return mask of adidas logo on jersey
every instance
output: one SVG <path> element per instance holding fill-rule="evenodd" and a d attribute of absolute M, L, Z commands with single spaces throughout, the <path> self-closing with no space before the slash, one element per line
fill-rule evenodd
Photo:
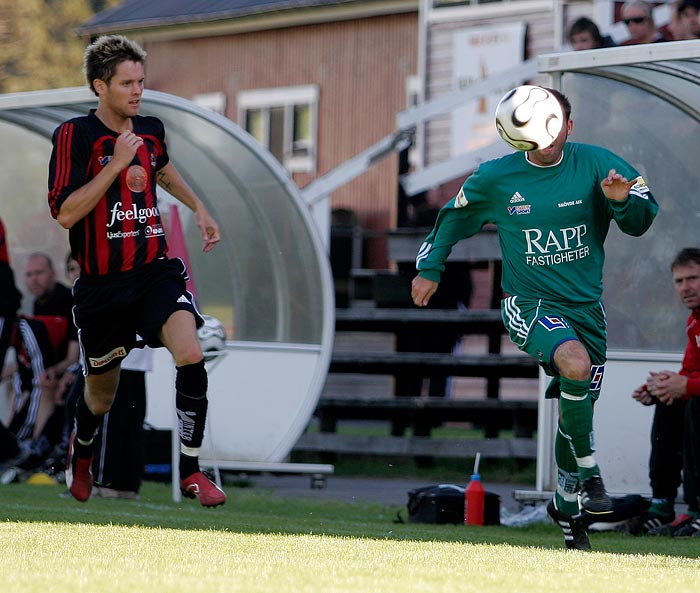
<path fill-rule="evenodd" d="M 525 199 L 520 193 L 516 191 L 511 198 L 510 201 L 511 204 L 525 201 Z"/>
<path fill-rule="evenodd" d="M 190 303 L 186 296 L 183 295 L 179 297 L 176 302 L 181 303 Z"/>

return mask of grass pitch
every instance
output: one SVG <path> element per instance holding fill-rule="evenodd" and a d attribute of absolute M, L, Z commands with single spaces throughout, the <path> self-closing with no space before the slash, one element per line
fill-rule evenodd
<path fill-rule="evenodd" d="M 559 529 L 552 525 L 534 525 L 522 528 L 445 526 L 393 523 L 398 508 L 358 503 L 349 504 L 303 499 L 284 499 L 256 489 L 227 488 L 230 498 L 225 507 L 204 510 L 194 501 L 173 502 L 169 485 L 145 483 L 140 501 L 91 500 L 84 505 L 60 496 L 63 487 L 18 484 L 0 487 L 0 590 L 15 593 L 87 592 L 104 593 L 154 591 L 159 593 L 238 592 L 254 593 L 319 592 L 523 593 L 564 590 L 568 593 L 658 592 L 660 588 L 676 593 L 697 591 L 700 572 L 700 539 L 637 538 L 615 533 L 591 534 L 594 553 L 565 552 Z"/>

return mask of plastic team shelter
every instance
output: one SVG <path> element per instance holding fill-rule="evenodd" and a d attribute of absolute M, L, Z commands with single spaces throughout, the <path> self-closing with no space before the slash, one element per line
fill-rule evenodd
<path fill-rule="evenodd" d="M 283 462 L 310 420 L 325 381 L 333 341 L 334 311 L 332 280 L 326 253 L 298 189 L 275 159 L 230 120 L 174 96 L 150 91 L 144 92 L 141 114 L 158 116 L 164 123 L 171 160 L 220 224 L 222 241 L 211 253 L 202 254 L 202 242 L 191 212 L 165 193 L 160 198 L 160 207 L 168 233 L 180 224 L 200 312 L 219 318 L 227 328 L 228 348 L 208 362 L 210 411 L 202 456 L 209 459 L 272 462 Z M 20 286 L 26 257 L 33 251 L 50 252 L 61 280 L 68 247 L 67 233 L 50 217 L 47 201 L 47 175 L 53 130 L 64 120 L 83 114 L 96 105 L 96 98 L 86 89 L 66 89 L 0 96 L 0 158 L 3 182 L 1 214 L 8 232 L 12 264 Z M 169 352 L 158 348 L 153 371 L 148 376 L 148 421 L 158 428 L 174 427 L 174 371 Z M 171 252 L 180 255 L 183 241 L 169 237 Z"/>

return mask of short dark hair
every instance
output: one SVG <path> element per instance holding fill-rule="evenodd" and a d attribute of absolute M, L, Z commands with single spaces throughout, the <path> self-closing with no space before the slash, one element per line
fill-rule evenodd
<path fill-rule="evenodd" d="M 570 118 L 572 109 L 571 104 L 567 96 L 561 92 L 553 88 L 543 87 L 556 98 L 559 102 L 564 112 L 565 118 L 568 121 Z"/>
<path fill-rule="evenodd" d="M 604 45 L 604 40 L 598 27 L 594 21 L 586 17 L 581 17 L 572 23 L 569 29 L 568 36 L 569 42 L 572 42 L 573 35 L 585 32 L 590 32 L 593 39 L 596 45 L 596 48 L 602 48 Z"/>
<path fill-rule="evenodd" d="M 121 35 L 104 35 L 97 38 L 94 42 L 87 46 L 84 52 L 84 64 L 83 69 L 89 88 L 97 95 L 94 86 L 94 80 L 101 80 L 108 84 L 115 74 L 119 64 L 125 61 L 131 61 L 139 63 L 145 63 L 146 53 L 140 45 Z"/>
<path fill-rule="evenodd" d="M 686 8 L 693 8 L 696 12 L 700 12 L 700 0 L 681 0 L 677 5 L 676 10 L 679 15 L 684 12 Z"/>
<path fill-rule="evenodd" d="M 678 252 L 671 264 L 671 268 L 672 272 L 677 267 L 693 263 L 700 265 L 700 248 L 688 247 L 690 248 L 685 248 Z"/>
<path fill-rule="evenodd" d="M 43 259 L 50 271 L 54 271 L 54 267 L 52 258 L 46 253 L 37 251 L 33 252 L 28 256 L 27 261 L 34 259 Z"/>

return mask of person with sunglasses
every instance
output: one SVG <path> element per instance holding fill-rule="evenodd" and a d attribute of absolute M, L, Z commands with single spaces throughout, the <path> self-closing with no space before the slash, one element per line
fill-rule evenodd
<path fill-rule="evenodd" d="M 653 16 L 652 7 L 649 3 L 643 0 L 630 0 L 624 4 L 621 10 L 621 19 L 627 27 L 630 37 L 629 39 L 621 43 L 621 45 L 630 45 L 663 42 L 668 40 L 656 27 Z"/>

